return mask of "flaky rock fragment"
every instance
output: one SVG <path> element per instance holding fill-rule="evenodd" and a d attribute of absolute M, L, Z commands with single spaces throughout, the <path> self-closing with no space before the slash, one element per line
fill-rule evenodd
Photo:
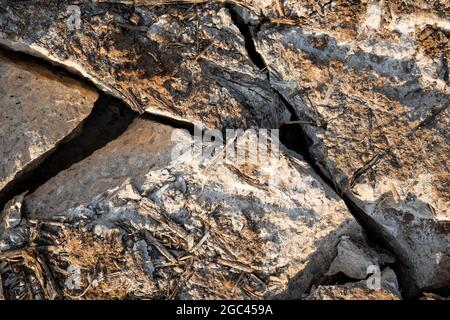
<path fill-rule="evenodd" d="M 159 295 L 169 293 L 181 298 L 230 298 L 299 297 L 314 283 L 319 283 L 337 252 L 336 246 L 341 236 L 345 235 L 357 240 L 362 238 L 361 229 L 338 196 L 327 186 L 299 156 L 285 149 L 277 162 L 265 162 L 225 163 L 217 156 L 207 161 L 195 162 L 188 151 L 193 141 L 189 134 L 175 132 L 169 127 L 138 118 L 123 135 L 81 162 L 62 172 L 25 198 L 25 205 L 29 216 L 43 221 L 56 219 L 74 224 L 86 222 L 86 233 L 95 230 L 96 235 L 107 238 L 118 234 L 129 238 L 140 233 L 150 248 L 152 276 L 156 279 L 173 279 L 168 281 L 159 280 Z M 171 154 L 175 145 L 187 152 Z M 170 269 L 170 265 L 176 273 L 169 277 Z M 131 242 L 129 250 L 136 247 Z"/>
<path fill-rule="evenodd" d="M 256 48 L 264 59 L 270 74 L 271 84 L 292 106 L 303 130 L 311 141 L 310 152 L 320 168 L 359 209 L 366 227 L 370 228 L 396 252 L 403 264 L 402 274 L 411 294 L 422 288 L 445 288 L 450 286 L 450 208 L 449 116 L 450 90 L 448 84 L 448 51 L 446 34 L 450 28 L 448 2 L 430 3 L 420 1 L 405 9 L 395 2 L 373 1 L 348 6 L 342 1 L 334 1 L 322 9 L 322 14 L 302 18 L 302 24 L 264 25 L 255 37 Z M 298 2 L 294 8 L 309 10 L 309 5 Z M 322 19 L 334 19 L 340 23 L 320 24 Z M 352 14 L 344 15 L 345 10 Z"/>
<path fill-rule="evenodd" d="M 243 38 L 233 22 L 227 9 L 220 5 L 184 6 L 130 6 L 108 3 L 84 2 L 76 6 L 70 5 L 69 1 L 35 1 L 33 7 L 24 2 L 1 0 L 3 12 L 0 17 L 0 43 L 10 48 L 42 57 L 80 74 L 95 83 L 101 89 L 123 100 L 136 110 L 145 111 L 191 122 L 205 127 L 236 127 L 245 128 L 253 126 L 274 128 L 289 118 L 289 114 L 271 88 L 265 74 L 256 67 L 247 55 Z"/>
<path fill-rule="evenodd" d="M 18 248 L 25 244 L 28 237 L 29 231 L 26 225 L 26 221 L 22 220 L 22 211 L 21 213 L 23 198 L 24 200 L 24 194 L 17 196 L 7 202 L 2 212 L 0 212 L 0 252 Z"/>
<path fill-rule="evenodd" d="M 345 237 L 339 242 L 337 248 L 338 252 L 336 257 L 332 262 L 326 275 L 334 275 L 340 272 L 353 279 L 366 279 L 372 267 L 380 268 L 380 266 L 389 263 L 393 263 L 394 259 L 385 254 L 384 255 L 370 249 L 365 243 L 356 243 Z"/>
<path fill-rule="evenodd" d="M 30 61 L 21 61 L 11 55 L 0 51 L 0 192 L 14 179 L 35 167 L 42 158 L 54 149 L 60 141 L 71 134 L 90 113 L 98 96 L 96 92 L 75 80 L 63 75 L 56 74 L 46 67 Z"/>
<path fill-rule="evenodd" d="M 450 296 L 446 298 L 439 295 L 437 294 L 424 292 L 422 297 L 419 298 L 419 300 L 450 300 Z"/>

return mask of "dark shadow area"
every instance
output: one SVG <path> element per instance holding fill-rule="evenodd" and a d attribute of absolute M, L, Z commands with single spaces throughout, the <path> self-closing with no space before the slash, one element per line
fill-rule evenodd
<path fill-rule="evenodd" d="M 430 292 L 445 296 L 450 291 L 450 283 L 446 284 L 444 279 L 449 277 L 444 273 L 448 273 L 448 264 L 444 258 L 439 262 L 435 261 L 432 271 L 434 275 L 434 280 L 436 284 L 432 287 L 426 288 L 425 287 L 419 288 L 415 281 L 421 276 L 421 272 L 413 269 L 416 262 L 414 256 L 412 258 L 408 255 L 408 251 L 414 251 L 414 243 L 409 244 L 410 238 L 406 236 L 401 236 L 408 234 L 408 224 L 402 224 L 398 221 L 400 236 L 395 236 L 387 231 L 358 205 L 353 194 L 349 192 L 345 192 L 342 197 L 354 216 L 364 228 L 366 232 L 374 242 L 396 254 L 396 261 L 390 266 L 396 274 L 397 278 L 403 298 L 412 300 L 420 298 L 423 292 Z M 445 237 L 445 230 L 441 230 L 442 226 L 438 222 L 434 222 L 429 226 L 436 229 L 433 237 Z M 397 211 L 393 209 L 391 211 L 392 219 L 396 219 L 396 216 L 407 216 L 408 212 Z M 424 237 L 423 241 L 424 245 L 428 244 L 432 246 L 433 240 L 437 242 L 436 238 L 430 239 Z M 412 246 L 406 250 L 405 246 Z M 422 224 L 421 229 L 426 227 Z M 404 218 L 403 222 L 408 220 Z M 424 207 L 427 204 L 423 203 Z"/>
<path fill-rule="evenodd" d="M 330 188 L 342 197 L 352 215 L 363 228 L 367 235 L 367 241 L 383 248 L 393 249 L 389 240 L 384 239 L 383 232 L 375 222 L 370 218 L 343 192 L 327 174 L 324 166 L 317 163 L 311 154 L 310 148 L 314 142 L 308 136 L 303 126 L 299 124 L 283 124 L 280 128 L 280 140 L 283 145 L 301 155 L 304 159 Z M 239 29 L 245 40 L 245 47 L 250 58 L 255 65 L 260 69 L 265 71 L 270 82 L 270 75 L 265 62 L 261 55 L 256 49 L 250 27 L 238 13 L 233 7 L 229 7 L 230 14 L 234 23 Z M 408 273 L 403 271 L 408 267 L 397 258 L 397 263 L 391 266 L 398 277 L 400 288 L 412 283 Z M 291 121 L 300 120 L 295 109 L 281 93 L 274 89 L 274 91 L 291 114 Z M 298 289 L 294 289 L 301 279 L 294 279 L 290 281 L 289 288 L 277 298 L 294 298 L 294 292 L 298 293 Z M 334 277 L 323 277 L 312 282 L 312 284 L 327 284 L 335 282 L 340 283 L 347 280 L 353 280 L 343 277 L 336 276 Z M 417 292 L 417 288 L 410 288 L 410 296 L 415 294 L 412 292 Z"/>
<path fill-rule="evenodd" d="M 122 100 L 101 92 L 90 114 L 76 129 L 57 144 L 54 149 L 47 152 L 29 164 L 8 184 L 0 192 L 0 213 L 8 201 L 14 197 L 26 191 L 30 193 L 59 173 L 74 164 L 84 159 L 122 134 L 139 114 L 126 105 Z M 44 66 L 52 73 L 64 75 L 88 85 L 94 89 L 95 85 L 87 79 L 69 71 L 62 66 L 56 66 L 47 60 L 11 50 L 0 46 L 0 52 L 16 60 L 28 62 Z M 193 135 L 195 126 L 190 122 L 178 120 L 163 116 L 146 113 L 141 116 L 146 119 L 174 127 L 185 129 Z"/>
<path fill-rule="evenodd" d="M 369 241 L 389 250 L 396 257 L 394 264 L 390 265 L 391 269 L 395 272 L 399 284 L 399 288 L 402 293 L 402 298 L 410 298 L 418 294 L 418 289 L 415 285 L 412 277 L 412 273 L 409 269 L 408 264 L 410 264 L 409 259 L 406 255 L 401 257 L 399 256 L 400 250 L 396 250 L 392 244 L 395 242 L 391 235 L 385 232 L 378 223 L 356 204 L 352 201 L 350 193 L 346 192 L 342 196 L 347 206 L 352 214 L 361 226 L 363 226 L 364 230 L 368 236 Z"/>
<path fill-rule="evenodd" d="M 369 244 L 377 245 L 388 250 L 393 253 L 399 253 L 392 246 L 392 240 L 388 234 L 385 234 L 378 224 L 370 217 L 356 204 L 352 200 L 348 193 L 343 193 L 337 185 L 328 177 L 324 171 L 324 167 L 317 163 L 310 153 L 310 148 L 312 144 L 312 140 L 308 136 L 300 124 L 285 124 L 280 129 L 280 140 L 285 146 L 301 155 L 328 186 L 332 188 L 335 192 L 341 196 L 350 212 L 357 221 L 363 228 L 367 236 L 367 240 Z M 405 297 L 416 297 L 418 292 L 410 275 L 409 269 L 404 259 L 400 259 L 397 255 L 395 264 L 390 266 L 394 271 L 398 277 L 400 289 L 404 288 L 408 288 Z M 328 280 L 324 279 L 325 283 L 334 280 L 332 279 Z"/>
<path fill-rule="evenodd" d="M 266 73 L 267 78 L 270 84 L 270 73 L 266 63 L 263 57 L 257 50 L 253 39 L 252 30 L 250 27 L 239 14 L 233 6 L 227 5 L 231 17 L 233 22 L 238 28 L 240 32 L 244 39 L 245 46 L 248 56 L 253 63 L 262 71 Z M 288 110 L 291 114 L 291 121 L 299 120 L 295 110 L 293 106 L 284 98 L 285 97 L 272 87 L 274 94 L 280 99 L 282 103 Z M 267 20 L 263 18 L 259 24 L 254 30 L 255 33 L 258 33 L 260 29 L 262 24 Z"/>
<path fill-rule="evenodd" d="M 315 173 L 317 173 L 325 183 L 329 185 L 334 191 L 340 195 L 340 193 L 334 183 L 323 171 L 320 166 L 312 156 L 310 153 L 310 147 L 313 143 L 304 130 L 301 125 L 297 124 L 283 124 L 280 128 L 280 142 L 289 149 L 294 151 L 302 156 L 307 163 L 314 169 Z"/>
<path fill-rule="evenodd" d="M 353 216 L 363 228 L 367 236 L 368 244 L 372 246 L 379 246 L 388 250 L 396 256 L 396 260 L 392 265 L 388 265 L 396 274 L 403 299 L 416 299 L 420 298 L 422 292 L 429 292 L 438 294 L 442 296 L 448 296 L 449 288 L 440 288 L 434 287 L 427 290 L 418 288 L 415 282 L 414 275 L 415 272 L 410 268 L 415 264 L 408 256 L 398 239 L 384 230 L 381 225 L 370 216 L 362 209 L 361 205 L 356 202 L 353 194 L 349 191 L 344 191 L 327 176 L 325 166 L 317 162 L 313 157 L 310 151 L 312 145 L 312 141 L 307 135 L 301 125 L 297 124 L 285 124 L 280 129 L 280 140 L 285 146 L 303 156 L 304 158 L 325 183 L 335 191 L 344 201 L 347 207 Z M 393 213 L 394 216 L 402 213 Z"/>
<path fill-rule="evenodd" d="M 360 281 L 360 280 L 352 278 L 348 276 L 341 272 L 338 273 L 330 276 L 326 275 L 322 280 L 320 284 L 321 285 L 325 286 L 330 285 L 343 285 L 349 283 L 356 282 Z"/>
<path fill-rule="evenodd" d="M 307 262 L 304 268 L 289 280 L 287 287 L 285 291 L 271 298 L 274 299 L 283 299 L 294 300 L 301 299 L 303 295 L 308 293 L 312 286 L 316 286 L 324 284 L 329 284 L 335 282 L 334 284 L 344 282 L 349 279 L 349 282 L 355 282 L 355 280 L 347 277 L 338 275 L 332 276 L 324 276 L 337 253 L 337 246 L 341 236 L 352 234 L 352 230 L 355 225 L 354 220 L 347 220 L 340 223 L 335 229 L 325 236 L 317 240 L 314 245 L 318 249 L 310 254 L 303 260 Z"/>
<path fill-rule="evenodd" d="M 33 191 L 63 170 L 84 159 L 100 148 L 121 135 L 138 115 L 119 100 L 106 95 L 102 93 L 91 114 L 73 133 L 58 144 L 55 149 L 42 156 L 31 164 L 0 192 L 0 211 L 9 199 L 26 191 Z M 338 194 L 342 196 L 351 213 L 364 228 L 368 235 L 370 241 L 384 247 L 392 248 L 391 244 L 395 239 L 384 233 L 377 223 L 371 218 L 352 200 L 350 193 L 346 194 L 341 191 L 329 177 L 321 164 L 316 162 L 310 151 L 312 142 L 301 125 L 297 124 L 285 124 L 280 129 L 280 140 L 287 147 L 300 154 L 321 178 L 327 184 Z M 269 77 L 266 64 L 262 56 L 257 51 L 252 35 L 252 30 L 231 6 L 227 5 L 233 21 L 240 31 L 245 41 L 245 47 L 252 62 L 261 70 L 266 72 Z M 158 115 L 144 114 L 143 118 L 177 128 L 183 128 L 193 134 L 195 126 L 189 122 Z M 413 284 L 409 277 L 406 257 L 398 257 L 396 265 L 392 267 L 399 278 L 400 287 L 405 287 Z M 34 60 L 46 65 L 53 70 L 67 74 L 69 73 L 63 67 L 56 67 L 49 62 L 20 53 L 13 53 L 17 57 L 25 61 Z M 400 65 L 408 70 L 416 68 L 408 61 L 390 61 L 388 57 L 382 57 L 379 65 Z M 292 120 L 299 120 L 294 107 L 278 92 L 274 90 L 292 115 Z M 364 58 L 370 61 L 378 57 L 361 52 L 353 61 L 353 68 L 360 67 L 358 58 Z M 417 96 L 412 94 L 409 100 L 411 107 L 417 107 Z M 90 81 L 70 72 L 71 77 L 79 79 L 84 83 Z M 347 279 L 337 277 L 322 281 L 337 281 L 338 283 Z M 295 280 L 289 285 L 292 290 L 297 290 Z M 397 88 L 384 88 L 390 92 L 397 94 Z M 430 92 L 425 97 L 432 98 L 436 93 Z M 377 65 L 366 66 L 377 71 Z"/>

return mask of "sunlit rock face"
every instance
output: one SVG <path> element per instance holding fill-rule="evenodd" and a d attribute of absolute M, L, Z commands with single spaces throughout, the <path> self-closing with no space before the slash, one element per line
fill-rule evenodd
<path fill-rule="evenodd" d="M 24 204 L 30 217 L 37 219 L 54 219 L 77 223 L 84 220 L 90 221 L 85 229 L 107 239 L 112 235 L 123 234 L 122 222 L 139 232 L 169 232 L 169 238 L 180 245 L 174 257 L 191 254 L 197 257 L 193 265 L 193 275 L 180 292 L 180 298 L 258 298 L 282 296 L 300 299 L 311 284 L 323 279 L 330 263 L 337 253 L 337 244 L 343 235 L 364 242 L 362 230 L 339 197 L 320 179 L 300 156 L 286 149 L 277 162 L 226 163 L 216 158 L 208 161 L 194 162 L 188 151 L 173 159 L 173 149 L 176 143 L 188 148 L 194 142 L 189 134 L 177 134 L 173 128 L 144 119 L 137 119 L 123 135 L 87 158 L 57 175 L 25 198 Z M 233 282 L 241 271 L 250 273 L 242 278 L 243 288 L 223 291 L 221 287 Z M 176 224 L 179 229 L 155 222 L 155 216 L 161 219 L 165 216 Z M 154 251 L 154 258 L 162 263 L 167 257 Z M 157 268 L 157 274 L 165 275 L 166 270 Z M 252 145 L 258 142 L 250 140 Z"/>
<path fill-rule="evenodd" d="M 437 3 L 433 6 L 420 1 L 406 9 L 391 2 L 373 1 L 349 7 L 338 1 L 323 10 L 320 18 L 307 20 L 307 24 L 278 26 L 264 25 L 255 37 L 256 46 L 270 71 L 271 85 L 290 102 L 300 119 L 307 123 L 302 128 L 311 141 L 310 152 L 322 170 L 362 212 L 363 218 L 403 259 L 405 273 L 411 278 L 407 280 L 415 289 L 447 287 L 450 282 L 449 187 L 449 113 L 448 46 L 450 25 L 448 5 Z M 344 23 L 341 15 L 345 11 L 350 13 Z"/>

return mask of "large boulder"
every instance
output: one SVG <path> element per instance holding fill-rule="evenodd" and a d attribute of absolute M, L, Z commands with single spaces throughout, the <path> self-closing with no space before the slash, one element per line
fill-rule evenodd
<path fill-rule="evenodd" d="M 109 296 L 104 280 L 115 288 L 112 297 L 183 298 L 301 298 L 315 284 L 309 298 L 399 298 L 399 287 L 390 266 L 397 270 L 406 296 L 450 287 L 450 197 L 449 148 L 450 101 L 449 76 L 450 9 L 448 1 L 348 1 L 242 0 L 234 2 L 212 1 L 168 1 L 163 3 L 141 0 L 91 1 L 79 2 L 48 0 L 36 0 L 33 7 L 18 1 L 0 0 L 0 45 L 45 59 L 86 79 L 106 93 L 115 96 L 140 113 L 152 113 L 136 119 L 120 137 L 55 176 L 30 193 L 13 198 L 0 216 L 0 251 L 32 243 L 33 247 L 5 254 L 15 261 L 21 254 L 24 262 L 41 265 L 42 259 L 33 257 L 35 243 L 67 243 L 61 247 L 48 245 L 51 268 L 63 283 L 67 265 L 93 271 L 80 295 L 88 297 Z M 81 122 L 88 110 L 71 110 L 82 101 L 90 107 L 97 94 L 72 89 L 81 86 L 61 77 L 56 84 L 39 80 L 27 89 L 35 67 L 14 75 L 20 64 L 15 59 L 0 57 L 0 68 L 8 71 L 4 81 L 6 112 L 14 112 L 15 122 L 4 122 L 11 134 L 4 134 L 6 144 L 15 146 L 4 158 L 15 163 L 4 185 L 32 168 Z M 197 158 L 199 150 L 208 153 L 216 143 L 202 145 L 190 134 L 148 119 L 191 128 L 198 134 L 198 128 L 282 128 L 283 141 L 307 155 L 308 164 L 301 156 L 283 146 L 276 160 L 257 157 L 250 161 L 222 161 L 229 149 L 216 150 L 213 157 Z M 342 201 L 343 197 L 360 223 L 379 241 L 392 249 L 398 259 L 395 265 L 391 256 L 368 247 L 362 231 Z M 243 149 L 250 156 L 255 155 L 260 139 L 247 131 L 226 142 L 228 147 L 243 138 L 250 139 Z M 25 88 L 18 95 L 44 107 L 16 111 L 21 101 L 15 99 L 17 78 Z M 369 271 L 376 267 L 381 271 L 382 288 L 365 287 Z M 50 108 L 55 126 L 46 124 L 35 113 Z M 7 267 L 8 283 L 15 283 L 14 267 Z M 71 107 L 57 117 L 61 104 Z M 360 281 L 341 284 L 342 279 Z M 313 170 L 320 170 L 327 183 Z M 47 297 L 56 295 L 47 287 Z M 29 122 L 40 128 L 30 130 Z"/>

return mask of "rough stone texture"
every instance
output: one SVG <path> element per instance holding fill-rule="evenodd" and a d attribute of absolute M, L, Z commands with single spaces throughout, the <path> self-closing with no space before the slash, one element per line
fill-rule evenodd
<path fill-rule="evenodd" d="M 193 5 L 136 7 L 114 4 L 85 2 L 80 4 L 81 20 L 80 29 L 70 30 L 75 25 L 67 1 L 35 1 L 33 6 L 21 2 L 2 0 L 0 4 L 4 11 L 0 17 L 0 43 L 16 50 L 25 51 L 64 66 L 91 80 L 103 90 L 122 99 L 136 110 L 154 113 L 193 122 L 200 126 L 213 127 L 236 127 L 245 128 L 253 126 L 275 128 L 289 118 L 289 113 L 272 90 L 265 74 L 258 69 L 247 56 L 243 38 L 233 22 L 227 9 L 218 5 L 191 6 Z"/>
<path fill-rule="evenodd" d="M 448 130 L 449 126 L 448 35 L 450 28 L 448 3 L 441 1 L 428 6 L 426 2 L 415 2 L 406 9 L 396 2 L 371 1 L 345 5 L 345 1 L 333 1 L 332 5 L 310 18 L 301 18 L 301 26 L 285 24 L 277 27 L 272 24 L 264 24 L 255 37 L 256 47 L 264 59 L 269 71 L 272 86 L 282 94 L 295 110 L 299 119 L 310 124 L 300 124 L 312 142 L 310 151 L 318 165 L 336 184 L 340 190 L 362 210 L 363 218 L 400 257 L 404 264 L 403 275 L 410 277 L 407 281 L 412 293 L 418 288 L 444 288 L 450 286 L 450 204 L 449 200 L 450 164 L 448 156 L 450 149 Z M 298 2 L 296 8 L 304 7 L 307 12 L 309 7 Z M 330 23 L 334 19 L 340 23 Z"/>
<path fill-rule="evenodd" d="M 12 199 L 6 204 L 4 209 L 0 214 L 0 252 L 1 252 L 20 247 L 26 244 L 26 240 L 28 237 L 27 233 L 26 222 L 22 220 L 22 214 L 21 212 L 24 195 L 20 195 Z"/>
<path fill-rule="evenodd" d="M 313 291 L 307 298 L 309 300 L 400 300 L 401 297 L 385 289 L 371 289 L 367 288 L 364 284 L 356 283 L 358 284 L 348 283 L 350 284 L 331 286 L 320 286 Z"/>
<path fill-rule="evenodd" d="M 328 274 L 332 274 L 338 270 L 356 279 L 366 279 L 361 281 L 348 283 L 340 285 L 321 285 L 312 288 L 310 294 L 304 299 L 309 300 L 400 300 L 401 296 L 396 275 L 392 269 L 387 266 L 382 272 L 380 266 L 387 257 L 383 257 L 378 253 L 365 246 L 360 246 L 354 243 L 350 239 L 344 237 L 340 242 L 338 246 L 338 254 L 331 265 Z M 364 268 L 364 275 L 358 270 L 363 266 L 374 266 L 377 268 L 370 270 L 371 276 L 367 277 L 368 270 Z M 371 261 L 368 263 L 367 258 L 370 256 Z"/>
<path fill-rule="evenodd" d="M 38 217 L 48 217 L 64 213 L 70 208 L 89 203 L 93 197 L 114 187 L 118 187 L 131 177 L 136 178 L 143 176 L 156 164 L 163 166 L 170 161 L 170 141 L 172 128 L 145 120 L 139 120 L 132 123 L 128 129 L 117 139 L 109 143 L 107 148 L 103 148 L 97 151 L 94 156 L 88 157 L 80 163 L 74 165 L 46 183 L 35 192 L 27 196 L 25 203 L 31 216 Z M 69 176 L 72 181 L 68 182 Z"/>
<path fill-rule="evenodd" d="M 226 164 L 214 159 L 201 163 L 186 162 L 190 156 L 187 152 L 172 161 L 172 128 L 138 118 L 123 135 L 81 162 L 62 172 L 25 198 L 24 205 L 31 219 L 67 221 L 73 225 L 87 219 L 86 232 L 105 237 L 120 233 L 124 224 L 136 233 L 147 231 L 157 235 L 159 242 L 164 243 L 175 258 L 193 254 L 197 258 L 190 264 L 181 260 L 176 263 L 184 271 L 174 277 L 175 282 L 180 284 L 179 298 L 227 298 L 300 297 L 314 283 L 319 283 L 335 255 L 340 237 L 346 235 L 362 243 L 363 239 L 360 227 L 348 211 L 343 202 L 313 171 L 299 156 L 285 149 L 278 164 L 265 162 L 237 164 Z M 153 266 L 174 262 L 158 253 L 152 242 L 147 240 Z M 186 149 L 191 143 L 191 135 L 176 133 L 173 140 Z M 156 266 L 153 277 L 166 279 L 168 270 Z M 164 216 L 175 222 L 178 228 L 165 224 Z M 159 288 L 171 288 L 170 282 L 164 282 Z M 227 267 L 227 261 L 233 261 L 238 267 Z M 148 216 L 159 217 L 157 224 Z M 186 279 L 185 272 L 193 272 Z M 128 234 L 134 234 L 126 228 Z"/>
<path fill-rule="evenodd" d="M 337 247 L 338 252 L 336 257 L 332 262 L 326 275 L 334 275 L 340 272 L 353 279 L 366 279 L 370 268 L 374 266 L 381 266 L 388 263 L 392 263 L 396 260 L 386 254 L 381 254 L 378 252 L 367 247 L 364 243 L 362 244 L 355 243 L 347 238 L 342 238 Z"/>
<path fill-rule="evenodd" d="M 291 131 L 308 137 L 310 157 L 348 201 L 364 226 L 396 253 L 405 296 L 450 287 L 450 233 L 449 112 L 450 4 L 446 1 L 343 1 L 249 0 L 223 1 L 107 1 L 79 2 L 81 28 L 71 29 L 70 1 L 41 0 L 34 3 L 0 0 L 0 43 L 8 48 L 39 56 L 87 78 L 104 91 L 120 98 L 134 109 L 219 129 L 256 127 L 277 128 L 292 116 L 299 122 L 286 124 Z M 143 264 L 135 279 L 141 279 L 144 271 L 148 276 L 143 290 L 133 287 L 113 295 L 118 298 L 139 290 L 139 296 L 174 298 L 240 298 L 301 297 L 314 283 L 320 286 L 311 293 L 311 298 L 397 298 L 400 292 L 394 272 L 385 266 L 392 263 L 390 256 L 368 248 L 359 229 L 341 201 L 298 155 L 283 149 L 279 168 L 260 160 L 257 164 L 188 163 L 170 157 L 172 129 L 140 118 L 121 137 L 83 161 L 60 173 L 23 200 L 30 218 L 65 225 L 83 232 L 60 232 L 76 243 L 106 245 L 115 241 L 116 245 L 105 250 L 105 257 L 123 249 Z M 12 199 L 2 216 L 0 249 L 17 246 L 16 227 L 26 239 L 26 224 L 10 226 L 21 219 L 21 198 Z M 383 289 L 373 290 L 363 286 L 369 266 L 383 267 Z M 333 286 L 320 285 L 321 279 L 343 275 L 364 281 Z M 74 246 L 69 252 L 84 264 L 88 259 L 76 255 L 95 252 Z M 126 257 L 122 268 L 131 265 Z M 187 147 L 190 136 L 183 136 Z M 281 103 L 279 93 L 288 104 Z"/>
<path fill-rule="evenodd" d="M 72 133 L 90 113 L 98 96 L 96 92 L 82 84 L 66 76 L 57 74 L 45 67 L 29 61 L 21 61 L 8 54 L 0 52 L 0 187 L 0 191 L 14 179 L 31 169 L 44 155 L 53 150 L 60 141 Z"/>

